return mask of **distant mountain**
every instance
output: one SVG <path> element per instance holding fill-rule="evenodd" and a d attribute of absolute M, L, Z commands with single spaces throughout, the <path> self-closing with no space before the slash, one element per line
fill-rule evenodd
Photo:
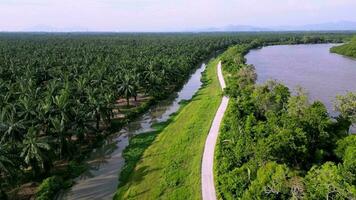
<path fill-rule="evenodd" d="M 318 24 L 312 24 L 300 26 L 294 26 L 296 27 L 291 26 L 283 27 L 279 27 L 280 29 L 285 30 L 297 30 L 316 31 L 329 31 L 327 30 L 335 31 L 340 30 L 338 31 L 352 30 L 356 30 L 356 22 L 348 21 L 340 21 L 338 22 L 334 22 Z"/>
<path fill-rule="evenodd" d="M 230 25 L 222 27 L 214 27 L 203 29 L 198 30 L 198 31 L 205 32 L 252 32 L 273 31 L 356 31 L 356 22 L 348 21 L 338 21 L 340 22 L 335 22 L 316 24 L 311 24 L 299 26 L 277 26 L 263 27 L 259 26 L 237 25 Z"/>

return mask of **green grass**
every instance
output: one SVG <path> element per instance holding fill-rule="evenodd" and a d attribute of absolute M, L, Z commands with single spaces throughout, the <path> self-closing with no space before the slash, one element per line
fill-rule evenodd
<path fill-rule="evenodd" d="M 124 181 L 120 186 L 114 198 L 116 199 L 201 199 L 201 161 L 206 137 L 208 133 L 215 114 L 221 101 L 221 89 L 217 78 L 216 67 L 218 59 L 210 62 L 204 75 L 204 87 L 200 89 L 191 101 L 181 109 L 177 115 L 172 118 L 170 123 L 156 136 L 150 141 L 148 140 L 146 144 L 152 144 L 142 153 L 136 153 L 136 158 L 135 166 L 131 174 Z M 137 163 L 137 157 L 141 158 Z M 140 146 L 146 148 L 144 144 Z"/>
<path fill-rule="evenodd" d="M 356 35 L 351 41 L 343 45 L 333 47 L 329 50 L 333 53 L 335 53 L 350 57 L 355 58 L 356 58 Z"/>
<path fill-rule="evenodd" d="M 154 124 L 153 127 L 157 130 L 149 132 L 137 135 L 136 135 L 129 140 L 129 144 L 125 149 L 123 153 L 123 156 L 125 160 L 125 164 L 120 174 L 119 179 L 119 187 L 120 187 L 126 184 L 129 180 L 130 176 L 135 168 L 136 164 L 138 163 L 146 149 L 152 144 L 156 137 L 171 121 L 171 119 L 170 119 L 165 122 Z"/>

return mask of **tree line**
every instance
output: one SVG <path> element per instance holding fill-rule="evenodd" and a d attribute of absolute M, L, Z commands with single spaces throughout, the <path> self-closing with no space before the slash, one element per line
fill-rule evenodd
<path fill-rule="evenodd" d="M 320 101 L 310 102 L 303 89 L 298 89 L 295 95 L 291 95 L 289 88 L 275 81 L 269 81 L 261 85 L 255 84 L 257 76 L 254 67 L 246 64 L 244 56 L 250 49 L 260 47 L 260 41 L 256 41 L 249 44 L 234 46 L 222 55 L 223 70 L 228 74 L 226 94 L 230 96 L 231 101 L 221 129 L 217 149 L 217 156 L 216 166 L 218 195 L 223 199 L 356 199 L 356 136 L 348 133 L 350 125 L 355 122 L 356 112 L 355 111 L 356 93 L 351 93 L 337 98 L 336 108 L 341 114 L 335 118 L 330 117 L 325 106 Z"/>

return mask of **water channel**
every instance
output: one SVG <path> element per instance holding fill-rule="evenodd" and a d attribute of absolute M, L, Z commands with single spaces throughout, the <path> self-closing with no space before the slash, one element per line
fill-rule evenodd
<path fill-rule="evenodd" d="M 206 69 L 206 65 L 204 62 L 191 76 L 190 78 L 180 91 L 174 94 L 169 98 L 151 107 L 145 114 L 126 125 L 121 131 L 110 136 L 101 147 L 93 150 L 86 162 L 90 169 L 88 170 L 75 180 L 75 185 L 68 190 L 60 193 L 57 199 L 70 200 L 104 199 L 112 199 L 118 184 L 118 176 L 125 162 L 122 156 L 122 152 L 128 145 L 129 138 L 137 134 L 148 132 L 153 130 L 152 125 L 156 123 L 166 121 L 173 113 L 177 112 L 180 106 L 179 102 L 183 100 L 190 100 L 202 85 L 201 79 L 202 73 Z"/>

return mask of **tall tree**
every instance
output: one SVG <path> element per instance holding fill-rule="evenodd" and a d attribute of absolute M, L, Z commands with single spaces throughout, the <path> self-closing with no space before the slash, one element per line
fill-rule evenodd
<path fill-rule="evenodd" d="M 350 92 L 343 96 L 338 96 L 336 97 L 335 108 L 337 111 L 341 113 L 342 117 L 349 120 L 352 123 L 356 123 L 356 92 Z"/>

